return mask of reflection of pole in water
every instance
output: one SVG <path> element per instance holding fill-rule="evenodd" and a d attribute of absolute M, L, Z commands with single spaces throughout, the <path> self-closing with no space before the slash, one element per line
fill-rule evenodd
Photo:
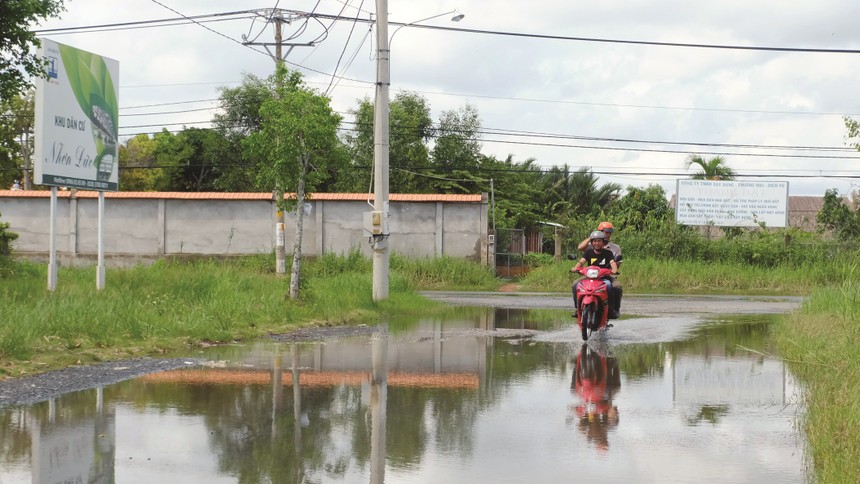
<path fill-rule="evenodd" d="M 282 357 L 278 348 L 276 348 L 277 353 L 273 360 L 272 387 L 273 394 L 272 397 L 272 415 L 271 432 L 272 440 L 274 441 L 277 435 L 276 423 L 278 419 L 278 415 L 283 406 L 283 396 Z"/>
<path fill-rule="evenodd" d="M 386 413 L 387 391 L 388 339 L 387 326 L 381 324 L 372 341 L 372 366 L 370 402 L 371 408 L 371 484 L 384 484 L 385 459 L 386 453 L 385 441 L 386 431 Z"/>
<path fill-rule="evenodd" d="M 296 473 L 295 482 L 302 482 L 302 471 L 301 438 L 301 402 L 300 385 L 299 360 L 298 347 L 294 343 L 291 347 L 292 379 L 293 391 L 294 435 L 295 471 Z"/>

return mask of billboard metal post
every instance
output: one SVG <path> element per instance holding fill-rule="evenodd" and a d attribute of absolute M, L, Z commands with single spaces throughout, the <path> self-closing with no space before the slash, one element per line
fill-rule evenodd
<path fill-rule="evenodd" d="M 48 62 L 47 78 L 36 79 L 35 118 L 34 183 L 52 187 L 50 231 L 50 257 L 48 273 L 48 290 L 56 290 L 57 273 L 56 246 L 57 186 L 98 191 L 98 264 L 96 285 L 98 290 L 104 289 L 104 191 L 118 191 L 119 172 L 118 153 L 118 95 L 119 65 L 117 61 L 42 38 L 42 55 Z"/>

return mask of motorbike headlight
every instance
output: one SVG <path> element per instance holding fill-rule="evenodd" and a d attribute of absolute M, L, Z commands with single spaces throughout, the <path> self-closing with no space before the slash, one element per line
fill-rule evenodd
<path fill-rule="evenodd" d="M 599 273 L 599 269 L 595 268 L 588 268 L 586 272 L 586 276 L 589 278 L 593 279 L 598 277 Z"/>

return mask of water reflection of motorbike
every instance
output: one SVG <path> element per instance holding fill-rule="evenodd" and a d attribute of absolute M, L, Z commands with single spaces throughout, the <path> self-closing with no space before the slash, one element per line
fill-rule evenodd
<path fill-rule="evenodd" d="M 617 361 L 614 357 L 608 356 L 584 343 L 576 358 L 571 387 L 571 392 L 577 394 L 580 400 L 579 404 L 570 406 L 571 413 L 578 419 L 578 428 L 586 437 L 588 442 L 593 444 L 599 452 L 608 451 L 608 431 L 618 425 L 619 420 L 617 407 L 612 402 L 615 395 L 620 388 L 620 372 Z"/>

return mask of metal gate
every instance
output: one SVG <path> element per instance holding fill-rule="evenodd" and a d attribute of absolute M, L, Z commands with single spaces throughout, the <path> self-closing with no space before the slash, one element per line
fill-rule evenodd
<path fill-rule="evenodd" d="M 524 259 L 526 247 L 525 238 L 525 231 L 522 229 L 497 229 L 495 240 L 495 273 L 497 277 L 509 279 L 522 275 L 525 271 Z"/>

